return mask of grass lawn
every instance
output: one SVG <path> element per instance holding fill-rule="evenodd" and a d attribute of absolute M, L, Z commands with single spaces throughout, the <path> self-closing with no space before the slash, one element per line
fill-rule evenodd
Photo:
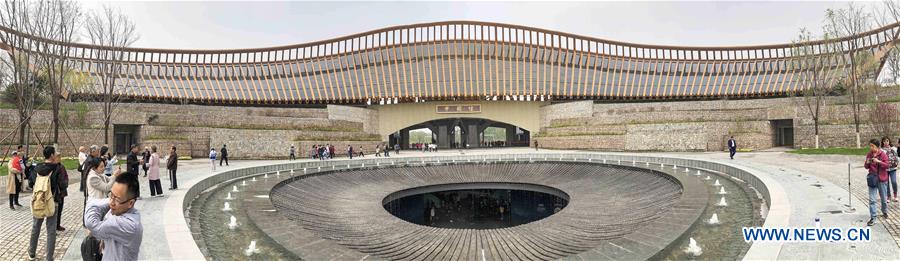
<path fill-rule="evenodd" d="M 811 155 L 853 155 L 864 156 L 870 149 L 867 147 L 856 149 L 858 148 L 843 148 L 837 147 L 835 148 L 831 148 L 809 149 L 799 149 L 787 151 L 789 153 Z"/>
<path fill-rule="evenodd" d="M 78 160 L 76 159 L 68 158 L 64 158 L 63 160 L 63 164 L 66 168 L 68 170 L 73 170 L 78 168 Z M 0 176 L 4 176 L 8 175 L 8 161 L 1 166 L 0 167 Z"/>

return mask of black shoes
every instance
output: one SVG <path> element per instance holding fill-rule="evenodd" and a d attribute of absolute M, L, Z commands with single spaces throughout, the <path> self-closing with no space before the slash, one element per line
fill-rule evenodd
<path fill-rule="evenodd" d="M 869 218 L 871 219 L 867 222 L 867 226 L 871 226 L 875 224 L 876 222 L 875 218 Z"/>
<path fill-rule="evenodd" d="M 884 213 L 883 216 L 884 219 L 888 219 L 888 214 L 886 213 Z"/>

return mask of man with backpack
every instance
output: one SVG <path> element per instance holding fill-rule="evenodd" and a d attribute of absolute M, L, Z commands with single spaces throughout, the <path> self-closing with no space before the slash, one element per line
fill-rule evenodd
<path fill-rule="evenodd" d="M 35 177 L 28 181 L 33 188 L 32 207 L 33 222 L 28 253 L 30 259 L 33 260 L 36 255 L 37 242 L 40 236 L 41 227 L 46 219 L 47 241 L 46 246 L 47 256 L 46 260 L 53 260 L 55 247 L 57 225 L 58 221 L 56 215 L 62 214 L 57 212 L 57 204 L 60 203 L 62 194 L 62 186 L 68 182 L 63 180 L 63 175 L 58 171 L 60 162 L 60 157 L 53 146 L 48 146 L 43 149 L 44 162 L 35 167 Z"/>

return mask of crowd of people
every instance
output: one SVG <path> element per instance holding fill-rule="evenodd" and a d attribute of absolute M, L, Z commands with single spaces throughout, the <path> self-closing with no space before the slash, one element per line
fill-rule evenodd
<path fill-rule="evenodd" d="M 866 223 L 870 226 L 876 223 L 878 218 L 878 199 L 880 199 L 880 208 L 883 219 L 889 219 L 888 205 L 892 203 L 896 204 L 898 202 L 897 191 L 898 187 L 896 174 L 898 165 L 898 147 L 892 144 L 890 137 L 883 137 L 881 140 L 873 139 L 869 141 L 869 151 L 866 156 L 864 166 L 867 170 L 866 183 L 868 187 L 869 197 L 869 208 L 870 220 Z M 900 144 L 900 139 L 897 143 Z"/>
<path fill-rule="evenodd" d="M 87 232 L 80 249 L 84 260 L 137 260 L 142 238 L 142 227 L 140 213 L 134 206 L 137 200 L 141 200 L 140 189 L 141 170 L 153 197 L 163 197 L 163 192 L 160 177 L 160 167 L 167 168 L 170 181 L 170 190 L 178 189 L 176 175 L 178 163 L 178 157 L 175 146 L 171 147 L 164 163 L 156 146 L 145 147 L 141 153 L 139 146 L 132 146 L 126 158 L 125 171 L 107 146 L 78 147 L 78 166 L 76 170 L 81 177 L 77 189 L 84 194 L 84 204 L 82 226 Z M 32 196 L 30 206 L 32 217 L 31 233 L 27 252 L 29 259 L 33 260 L 37 254 L 38 241 L 44 227 L 46 235 L 46 260 L 53 260 L 57 233 L 67 231 L 62 222 L 62 215 L 68 194 L 69 174 L 72 170 L 67 170 L 60 154 L 54 146 L 44 146 L 42 152 L 43 160 L 39 162 L 29 160 L 21 145 L 12 153 L 9 162 L 9 174 L 7 178 L 7 192 L 9 196 L 10 209 L 24 208 L 19 199 L 22 192 L 30 192 Z M 226 165 L 228 156 L 223 156 Z"/>
<path fill-rule="evenodd" d="M 169 190 L 178 189 L 177 180 L 178 156 L 176 147 L 172 146 L 164 159 L 156 146 L 144 147 L 142 152 L 137 145 L 132 146 L 126 158 L 124 171 L 107 146 L 78 147 L 78 171 L 81 176 L 79 189 L 84 195 L 83 226 L 88 232 L 81 249 L 84 260 L 98 260 L 102 257 L 114 260 L 136 260 L 142 239 L 141 213 L 134 207 L 137 200 L 141 199 L 140 187 L 141 171 L 150 189 L 150 197 L 163 197 L 163 192 L 160 177 L 160 166 L 167 169 L 170 182 Z M 57 232 L 67 231 L 62 222 L 62 213 L 68 193 L 69 174 L 64 166 L 59 152 L 52 146 L 43 147 L 43 162 L 30 164 L 27 156 L 19 145 L 11 154 L 7 179 L 7 189 L 10 210 L 21 208 L 20 195 L 24 191 L 32 193 L 31 209 L 33 218 L 28 250 L 29 258 L 34 259 L 42 227 L 46 230 L 46 246 L 55 246 Z M 900 158 L 897 146 L 891 143 L 891 138 L 871 139 L 864 165 L 869 195 L 870 226 L 877 222 L 879 208 L 883 219 L 889 219 L 888 205 L 898 203 L 897 169 Z M 316 144 L 309 149 L 310 159 L 327 160 L 343 154 L 350 158 L 364 156 L 362 146 L 347 145 L 345 150 L 339 153 L 333 144 Z M 219 166 L 228 166 L 228 151 L 225 144 L 220 149 L 210 148 L 211 169 L 215 171 L 217 159 Z M 391 152 L 399 154 L 401 149 L 398 143 L 391 146 L 384 143 L 375 146 L 375 157 L 390 157 Z M 436 144 L 411 144 L 411 148 L 424 151 L 437 151 Z M 729 157 L 733 159 L 737 145 L 732 136 L 728 141 Z M 46 260 L 53 259 L 54 247 L 47 247 Z M 501 217 L 506 206 L 485 205 L 491 209 L 498 209 Z M 296 148 L 291 145 L 289 159 L 296 160 Z M 429 214 L 433 217 L 434 207 Z"/>

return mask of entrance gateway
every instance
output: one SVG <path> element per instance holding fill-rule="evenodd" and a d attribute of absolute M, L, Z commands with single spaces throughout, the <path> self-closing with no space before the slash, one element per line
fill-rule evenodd
<path fill-rule="evenodd" d="M 402 149 L 414 148 L 418 144 L 436 144 L 439 149 L 527 146 L 531 143 L 531 133 L 539 129 L 541 118 L 540 107 L 549 103 L 543 102 L 499 101 L 459 101 L 457 102 L 426 102 L 373 106 L 378 112 L 379 133 L 390 147 L 398 143 Z"/>

